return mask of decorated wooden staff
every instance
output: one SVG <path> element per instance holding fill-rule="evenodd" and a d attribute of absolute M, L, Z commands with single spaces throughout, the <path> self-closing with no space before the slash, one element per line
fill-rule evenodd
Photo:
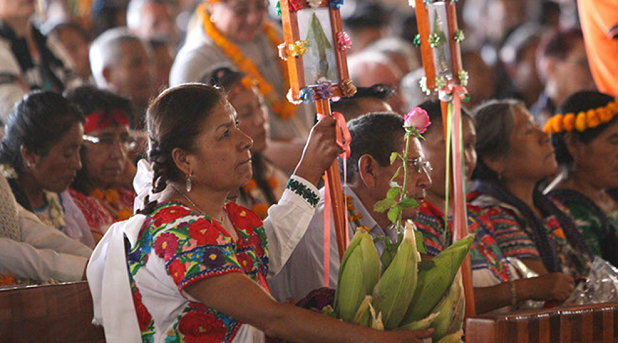
<path fill-rule="evenodd" d="M 468 94 L 465 88 L 468 78 L 467 72 L 462 69 L 461 56 L 459 44 L 464 38 L 463 32 L 458 29 L 455 8 L 456 0 L 410 0 L 410 5 L 415 6 L 419 34 L 416 42 L 420 47 L 425 75 L 422 79 L 420 86 L 425 93 L 437 92 L 441 101 L 446 142 L 447 168 L 446 199 L 448 199 L 452 184 L 454 208 L 453 218 L 454 228 L 453 236 L 455 241 L 461 239 L 468 234 L 467 223 L 462 133 L 461 100 L 467 100 Z M 475 315 L 474 298 L 471 276 L 471 268 L 469 255 L 461 266 L 466 302 L 466 316 Z M 445 209 L 445 216 L 448 216 L 448 202 Z"/>
<path fill-rule="evenodd" d="M 340 113 L 331 113 L 330 100 L 354 95 L 356 89 L 349 78 L 347 66 L 346 52 L 351 46 L 349 36 L 343 32 L 339 10 L 344 0 L 281 0 L 278 6 L 282 19 L 285 42 L 279 46 L 280 57 L 287 61 L 291 88 L 287 98 L 292 102 L 316 103 L 318 117 L 332 115 L 337 119 L 337 143 L 346 150 L 345 155 L 349 156 L 349 146 L 350 138 L 343 117 Z M 325 186 L 326 190 L 325 203 L 325 241 L 324 258 L 326 262 L 330 259 L 330 210 L 327 206 L 331 206 L 335 227 L 339 257 L 342 258 L 348 242 L 344 202 L 338 166 L 336 162 L 326 171 Z M 328 285 L 329 263 L 324 263 L 325 284 Z"/>

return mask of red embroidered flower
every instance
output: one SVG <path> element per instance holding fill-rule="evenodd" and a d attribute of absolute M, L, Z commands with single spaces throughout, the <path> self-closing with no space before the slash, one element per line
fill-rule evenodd
<path fill-rule="evenodd" d="M 226 334 L 226 330 L 221 321 L 217 319 L 215 315 L 211 313 L 202 313 L 190 311 L 181 318 L 178 325 L 178 330 L 183 336 L 184 341 L 188 343 L 207 342 L 222 342 Z"/>
<path fill-rule="evenodd" d="M 174 260 L 168 267 L 168 271 L 169 273 L 172 277 L 175 283 L 179 285 L 182 281 L 185 276 L 186 271 L 186 267 L 184 263 L 182 263 L 178 260 Z"/>
<path fill-rule="evenodd" d="M 189 229 L 189 233 L 190 237 L 196 240 L 198 245 L 218 245 L 218 239 L 221 233 L 211 222 L 202 218 L 192 223 Z"/>
<path fill-rule="evenodd" d="M 176 254 L 179 243 L 177 236 L 169 232 L 165 232 L 157 237 L 154 243 L 154 249 L 156 254 L 160 257 L 167 261 L 171 258 Z"/>
<path fill-rule="evenodd" d="M 160 226 L 171 222 L 179 218 L 189 215 L 191 212 L 183 207 L 177 206 L 171 206 L 162 209 L 156 213 L 153 217 L 155 221 L 154 222 L 155 228 Z"/>
<path fill-rule="evenodd" d="M 141 294 L 137 288 L 132 293 L 133 301 L 137 315 L 140 331 L 145 332 L 151 324 L 152 317 L 145 306 L 144 306 L 142 302 L 142 298 Z"/>
<path fill-rule="evenodd" d="M 262 222 L 256 214 L 249 210 L 241 206 L 240 206 L 231 203 L 227 206 L 227 210 L 234 223 L 236 224 L 238 229 L 246 231 L 248 234 L 252 234 L 254 232 L 254 228 L 263 226 Z"/>
<path fill-rule="evenodd" d="M 237 255 L 237 259 L 242 268 L 245 273 L 249 273 L 253 271 L 254 269 L 254 263 L 253 259 L 248 255 L 250 254 L 242 253 Z"/>
<path fill-rule="evenodd" d="M 248 243 L 254 246 L 255 252 L 258 257 L 264 256 L 265 252 L 263 246 L 262 248 L 262 243 L 263 243 L 261 239 L 257 234 L 252 234 L 254 235 L 250 235 L 248 239 Z"/>

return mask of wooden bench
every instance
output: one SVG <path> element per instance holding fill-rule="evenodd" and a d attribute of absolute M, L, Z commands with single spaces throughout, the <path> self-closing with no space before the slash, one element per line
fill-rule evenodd
<path fill-rule="evenodd" d="M 87 282 L 77 282 L 52 285 L 17 287 L 9 289 L 0 290 L 0 342 L 5 343 L 35 342 L 64 343 L 105 343 L 103 329 L 92 324 L 93 312 L 92 300 Z"/>
<path fill-rule="evenodd" d="M 599 343 L 618 342 L 618 303 L 606 303 L 593 305 L 550 309 L 521 311 L 507 314 L 494 314 L 471 317 L 466 320 L 466 342 L 473 343 L 525 343 L 556 342 L 567 343 L 574 342 Z"/>

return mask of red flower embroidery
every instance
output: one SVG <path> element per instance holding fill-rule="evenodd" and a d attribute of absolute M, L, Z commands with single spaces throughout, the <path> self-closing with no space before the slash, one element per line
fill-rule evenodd
<path fill-rule="evenodd" d="M 221 342 L 224 338 L 226 334 L 226 330 L 221 321 L 217 319 L 215 315 L 211 313 L 201 313 L 193 311 L 190 311 L 181 318 L 178 325 L 179 332 L 183 335 L 184 341 L 188 343 L 205 342 Z"/>
<path fill-rule="evenodd" d="M 265 253 L 264 249 L 262 246 L 262 241 L 260 237 L 256 234 L 254 234 L 248 237 L 248 243 L 254 246 L 255 252 L 258 257 L 262 257 Z"/>
<path fill-rule="evenodd" d="M 160 227 L 161 225 L 169 223 L 179 218 L 189 215 L 191 212 L 183 207 L 177 206 L 171 206 L 162 209 L 156 213 L 153 217 L 154 219 L 154 223 L 155 227 Z"/>
<path fill-rule="evenodd" d="M 141 294 L 137 288 L 132 293 L 133 301 L 138 319 L 139 327 L 142 332 L 146 331 L 150 325 L 152 318 L 146 307 L 142 304 L 142 298 Z"/>
<path fill-rule="evenodd" d="M 238 261 L 245 273 L 249 273 L 253 271 L 254 269 L 254 262 L 252 258 L 247 254 L 246 253 L 242 253 L 237 255 L 237 259 Z"/>
<path fill-rule="evenodd" d="M 167 261 L 171 258 L 176 254 L 179 243 L 178 238 L 173 233 L 165 232 L 157 237 L 154 243 L 154 249 L 156 254 L 160 257 Z"/>
<path fill-rule="evenodd" d="M 192 238 L 196 240 L 198 245 L 218 245 L 218 239 L 221 233 L 212 223 L 205 219 L 199 219 L 193 223 L 192 223 L 189 229 L 189 234 Z"/>
<path fill-rule="evenodd" d="M 186 272 L 186 268 L 185 264 L 180 262 L 179 260 L 174 260 L 168 267 L 168 271 L 171 276 L 176 284 L 180 284 L 182 281 L 184 277 Z"/>
<path fill-rule="evenodd" d="M 230 203 L 227 207 L 228 213 L 230 214 L 231 218 L 236 225 L 238 229 L 246 231 L 250 235 L 254 233 L 254 228 L 258 228 L 263 226 L 263 223 L 257 215 L 251 211 L 241 206 Z"/>

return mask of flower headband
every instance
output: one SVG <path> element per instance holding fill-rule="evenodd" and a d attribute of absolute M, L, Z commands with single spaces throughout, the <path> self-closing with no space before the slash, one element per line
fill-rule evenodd
<path fill-rule="evenodd" d="M 618 114 L 618 97 L 611 102 L 604 106 L 594 109 L 590 109 L 586 111 L 582 111 L 576 114 L 572 113 L 562 114 L 558 114 L 550 118 L 543 129 L 544 132 L 552 134 L 563 132 L 570 132 L 576 130 L 582 132 L 588 129 L 593 128 L 610 121 Z"/>

